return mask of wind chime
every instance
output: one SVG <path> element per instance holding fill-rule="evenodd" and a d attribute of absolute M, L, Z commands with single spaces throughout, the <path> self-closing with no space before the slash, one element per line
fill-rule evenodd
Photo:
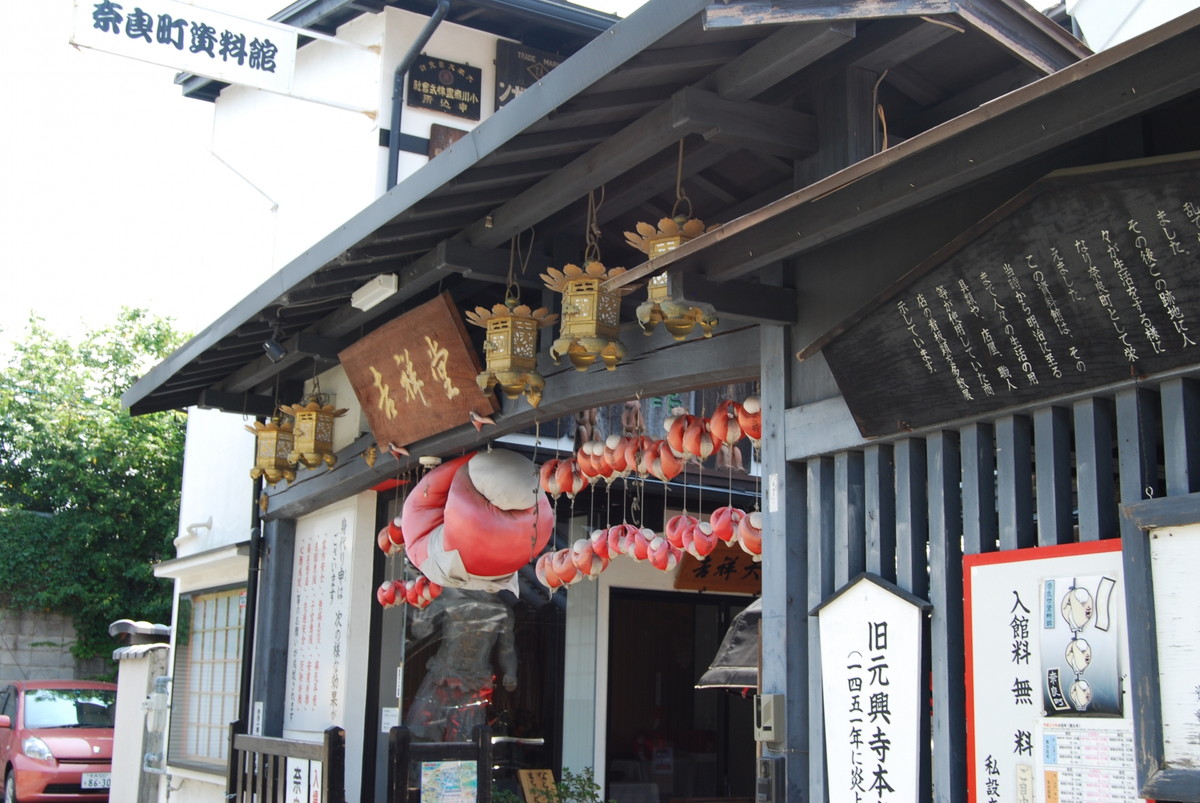
<path fill-rule="evenodd" d="M 486 367 L 477 377 L 477 383 L 485 394 L 498 385 L 507 398 L 514 399 L 524 395 L 533 408 L 539 405 L 546 380 L 537 372 L 537 352 L 538 330 L 557 321 L 559 316 L 548 312 L 545 307 L 534 310 L 520 302 L 520 289 L 514 277 L 514 258 L 519 250 L 516 237 L 510 244 L 510 255 L 505 301 L 489 309 L 481 306 L 464 314 L 468 322 L 485 329 L 484 352 Z M 523 273 L 528 254 L 522 264 Z"/>
<path fill-rule="evenodd" d="M 718 322 L 715 308 L 710 303 L 691 301 L 684 298 L 680 280 L 665 272 L 651 278 L 647 285 L 647 300 L 637 307 L 636 316 L 644 335 L 651 335 L 660 322 L 676 341 L 682 341 L 698 326 L 705 338 L 710 337 Z M 676 198 L 670 217 L 661 219 L 657 227 L 641 221 L 636 226 L 637 232 L 625 232 L 626 242 L 648 256 L 650 260 L 668 253 L 705 232 L 704 222 L 692 217 L 692 204 L 682 187 L 684 142 L 680 139 L 676 183 Z M 681 213 L 686 204 L 687 214 Z"/>
<path fill-rule="evenodd" d="M 551 346 L 550 353 L 556 364 L 565 355 L 577 371 L 585 371 L 600 360 L 607 370 L 614 370 L 626 354 L 626 348 L 618 338 L 619 329 L 620 299 L 630 291 L 625 288 L 610 290 L 605 288 L 605 282 L 626 272 L 625 268 L 606 268 L 600 261 L 598 241 L 600 232 L 596 221 L 598 206 L 593 193 L 589 191 L 585 239 L 584 267 L 568 264 L 561 270 L 551 267 L 541 276 L 547 288 L 563 295 L 560 334 Z"/>

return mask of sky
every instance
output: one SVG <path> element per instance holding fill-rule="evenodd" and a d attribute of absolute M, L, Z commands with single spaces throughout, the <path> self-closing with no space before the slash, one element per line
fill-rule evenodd
<path fill-rule="evenodd" d="M 268 276 L 238 276 L 208 249 L 196 247 L 202 238 L 220 236 L 204 227 L 205 210 L 236 179 L 210 152 L 213 104 L 184 98 L 173 80 L 176 70 L 73 46 L 69 42 L 75 0 L 11 0 L 5 3 L 8 30 L 21 32 L 0 49 L 0 108 L 5 109 L 5 122 L 0 125 L 0 280 L 0 357 L 21 337 L 32 311 L 54 332 L 73 338 L 113 321 L 121 306 L 144 307 L 174 320 L 178 329 L 196 334 Z M 247 17 L 265 18 L 287 5 L 287 0 L 209 0 L 201 5 Z M 585 4 L 623 15 L 641 5 L 642 0 L 597 0 Z"/>

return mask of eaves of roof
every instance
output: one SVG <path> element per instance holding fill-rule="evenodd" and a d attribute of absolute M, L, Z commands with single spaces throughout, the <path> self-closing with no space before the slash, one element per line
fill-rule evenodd
<path fill-rule="evenodd" d="M 1020 0 L 944 0 L 970 13 L 951 22 L 913 18 L 772 25 L 706 26 L 708 0 L 656 0 L 613 27 L 450 148 L 304 252 L 154 369 L 125 394 L 122 401 L 136 413 L 202 404 L 259 413 L 244 400 L 283 368 L 266 363 L 260 348 L 264 311 L 284 308 L 303 291 L 329 291 L 331 274 L 354 287 L 382 271 L 400 273 L 402 293 L 365 315 L 348 309 L 348 289 L 302 320 L 297 312 L 296 332 L 329 340 L 318 360 L 336 361 L 337 338 L 371 329 L 418 292 L 441 282 L 451 248 L 494 262 L 499 246 L 529 226 L 562 230 L 574 201 L 608 182 L 616 232 L 632 216 L 653 212 L 676 175 L 674 142 L 688 136 L 696 181 L 703 180 L 713 205 L 724 198 L 724 225 L 663 259 L 633 269 L 636 278 L 664 268 L 693 266 L 728 284 L 765 264 L 746 243 L 770 230 L 778 239 L 771 256 L 776 260 L 868 222 L 871 215 L 850 211 L 826 231 L 813 229 L 808 241 L 785 232 L 790 218 L 870 176 L 885 176 L 898 188 L 925 152 L 958 137 L 970 137 L 1003 109 L 1018 115 L 1020 106 L 1122 59 L 1108 54 L 1093 67 L 1066 66 L 1053 84 L 1029 87 L 925 132 L 792 194 L 792 162 L 769 151 L 794 145 L 744 122 L 743 112 L 757 113 L 769 124 L 772 118 L 804 120 L 789 110 L 790 96 L 759 92 L 758 83 L 794 91 L 854 68 L 873 70 L 896 82 L 889 106 L 938 120 L 995 97 L 997 77 L 1020 86 L 1055 68 L 1035 66 L 1040 62 L 1072 63 L 1087 52 L 1049 21 L 1022 13 Z M 942 94 L 915 69 L 936 70 L 948 60 L 964 69 L 938 75 L 952 81 L 973 67 L 977 77 Z M 899 192 L 867 207 L 882 215 L 921 201 L 920 194 Z M 973 168 L 949 160 L 936 173 L 945 188 Z M 476 264 L 453 275 L 481 283 L 496 281 Z M 747 167 L 762 171 L 771 180 L 741 187 Z M 413 235 L 427 238 L 405 252 L 392 246 Z M 918 64 L 919 59 L 948 43 L 942 60 Z M 445 234 L 429 235 L 431 219 L 445 225 Z M 454 217 L 440 211 L 461 204 Z M 716 158 L 729 164 L 714 174 Z"/>

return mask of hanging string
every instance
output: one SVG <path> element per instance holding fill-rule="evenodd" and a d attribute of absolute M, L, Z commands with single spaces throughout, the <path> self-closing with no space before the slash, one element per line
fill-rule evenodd
<path fill-rule="evenodd" d="M 692 203 L 682 187 L 683 168 L 684 156 L 684 139 L 680 138 L 678 145 L 677 169 L 675 187 L 675 202 L 672 208 L 671 215 L 673 219 L 679 215 L 679 208 L 682 203 L 687 203 L 687 218 L 692 218 Z"/>
<path fill-rule="evenodd" d="M 600 257 L 599 240 L 601 233 L 597 220 L 598 212 L 604 201 L 605 193 L 605 188 L 602 184 L 599 189 L 600 197 L 597 201 L 594 190 L 589 189 L 585 229 L 585 241 L 584 264 L 601 261 Z"/>

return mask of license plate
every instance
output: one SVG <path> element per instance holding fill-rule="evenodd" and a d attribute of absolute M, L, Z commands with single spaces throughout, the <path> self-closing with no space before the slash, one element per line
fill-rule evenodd
<path fill-rule="evenodd" d="M 111 773 L 106 772 L 102 773 L 82 773 L 81 786 L 84 789 L 107 789 L 111 787 Z"/>

